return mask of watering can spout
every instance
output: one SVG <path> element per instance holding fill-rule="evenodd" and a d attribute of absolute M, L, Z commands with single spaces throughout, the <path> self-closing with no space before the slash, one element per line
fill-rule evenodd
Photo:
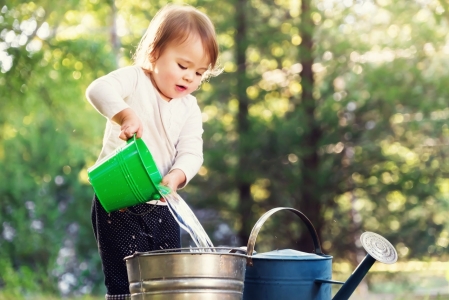
<path fill-rule="evenodd" d="M 384 237 L 372 232 L 364 232 L 360 238 L 363 247 L 368 253 L 363 260 L 357 267 L 333 298 L 332 300 L 348 300 L 351 295 L 375 262 L 378 261 L 387 264 L 394 264 L 397 260 L 397 253 L 394 247 Z"/>

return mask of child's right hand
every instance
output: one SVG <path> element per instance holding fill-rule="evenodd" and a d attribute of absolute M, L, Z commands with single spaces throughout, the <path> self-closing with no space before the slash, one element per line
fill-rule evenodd
<path fill-rule="evenodd" d="M 134 111 L 130 108 L 126 108 L 115 115 L 112 120 L 121 126 L 121 131 L 119 137 L 120 138 L 125 141 L 131 138 L 135 133 L 137 138 L 141 138 L 143 129 L 141 120 Z"/>

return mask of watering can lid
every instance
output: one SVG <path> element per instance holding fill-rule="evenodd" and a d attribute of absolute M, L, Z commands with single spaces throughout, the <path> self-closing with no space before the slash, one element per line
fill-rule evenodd
<path fill-rule="evenodd" d="M 252 255 L 253 259 L 266 259 L 289 260 L 317 260 L 330 259 L 333 257 L 329 255 L 319 255 L 312 253 L 308 253 L 290 249 L 284 249 L 282 250 L 276 250 L 264 253 L 259 253 Z"/>

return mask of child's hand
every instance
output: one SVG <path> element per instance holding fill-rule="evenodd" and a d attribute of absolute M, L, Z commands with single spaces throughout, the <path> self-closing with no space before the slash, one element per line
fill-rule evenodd
<path fill-rule="evenodd" d="M 167 186 L 174 192 L 176 192 L 177 188 L 185 183 L 186 179 L 184 172 L 179 169 L 175 169 L 170 172 L 170 173 L 163 177 L 161 184 Z"/>
<path fill-rule="evenodd" d="M 121 131 L 119 137 L 120 138 L 125 141 L 131 138 L 135 133 L 137 138 L 141 138 L 143 129 L 141 120 L 140 119 L 131 108 L 126 108 L 115 115 L 112 120 L 121 126 Z"/>

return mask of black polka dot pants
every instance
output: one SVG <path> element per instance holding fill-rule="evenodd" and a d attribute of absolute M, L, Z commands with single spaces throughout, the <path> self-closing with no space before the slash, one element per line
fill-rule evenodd
<path fill-rule="evenodd" d="M 128 208 L 128 211 L 116 211 L 108 214 L 101 205 L 96 196 L 94 196 L 92 207 L 91 216 L 93 229 L 102 263 L 103 270 L 105 277 L 105 285 L 107 289 L 106 299 L 130 299 L 130 295 L 126 264 L 124 257 L 131 255 L 136 252 L 144 252 L 163 249 L 181 248 L 180 233 L 180 227 L 170 212 L 167 206 L 158 206 L 147 204 L 141 204 Z M 151 213 L 145 213 L 152 209 Z"/>

